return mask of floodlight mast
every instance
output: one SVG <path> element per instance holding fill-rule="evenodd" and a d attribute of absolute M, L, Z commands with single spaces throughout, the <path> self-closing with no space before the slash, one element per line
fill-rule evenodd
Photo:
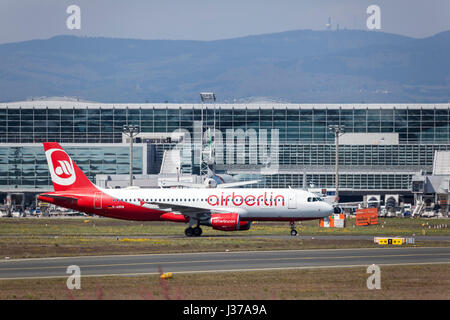
<path fill-rule="evenodd" d="M 343 125 L 330 125 L 329 127 L 329 131 L 333 133 L 334 133 L 335 137 L 336 150 L 335 155 L 335 183 L 336 187 L 335 196 L 335 202 L 339 204 L 339 151 L 339 137 L 344 134 L 345 126 Z"/>
<path fill-rule="evenodd" d="M 215 102 L 216 100 L 215 94 L 212 92 L 201 92 L 200 95 L 202 102 L 211 102 L 211 101 Z"/>
<path fill-rule="evenodd" d="M 140 133 L 140 129 L 139 125 L 124 125 L 122 131 L 124 134 L 130 138 L 130 156 L 129 163 L 130 161 L 129 172 L 129 176 L 130 174 L 129 181 L 129 186 L 133 186 L 133 143 L 134 137 Z"/>
<path fill-rule="evenodd" d="M 203 160 L 203 146 L 204 142 L 203 135 L 203 130 L 204 126 L 203 121 L 203 117 L 204 103 L 208 102 L 212 102 L 214 106 L 214 120 L 213 118 L 214 123 L 213 132 L 214 138 L 213 142 L 215 145 L 215 120 L 216 122 L 215 105 L 216 97 L 214 92 L 201 92 L 200 95 L 202 103 L 201 116 L 201 120 L 202 126 L 201 130 L 202 136 L 201 142 L 200 161 L 200 175 L 202 178 L 204 172 L 208 173 L 208 169 L 204 169 L 205 165 L 204 161 Z M 211 144 L 209 145 L 210 151 L 210 161 L 212 155 Z M 206 164 L 206 168 L 208 168 L 208 164 Z M 209 134 L 211 132 L 210 128 L 209 130 Z M 210 141 L 207 142 L 210 143 Z"/>

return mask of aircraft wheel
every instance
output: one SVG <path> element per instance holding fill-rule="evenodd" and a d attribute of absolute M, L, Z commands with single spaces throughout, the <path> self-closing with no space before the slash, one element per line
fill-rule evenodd
<path fill-rule="evenodd" d="M 291 231 L 291 236 L 296 236 L 297 234 L 297 232 L 295 228 L 295 221 L 291 221 L 290 223 Z"/>
<path fill-rule="evenodd" d="M 193 230 L 194 236 L 198 237 L 201 236 L 202 232 L 202 229 L 200 227 L 197 227 L 193 228 Z"/>
<path fill-rule="evenodd" d="M 191 227 L 189 227 L 185 229 L 185 234 L 187 237 L 191 237 L 194 236 L 194 229 Z"/>

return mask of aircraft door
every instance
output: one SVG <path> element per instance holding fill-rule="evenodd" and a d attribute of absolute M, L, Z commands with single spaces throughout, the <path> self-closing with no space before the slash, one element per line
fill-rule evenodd
<path fill-rule="evenodd" d="M 94 209 L 101 209 L 102 207 L 102 197 L 103 193 L 99 192 L 96 192 L 94 195 Z"/>
<path fill-rule="evenodd" d="M 294 192 L 290 192 L 289 194 L 288 205 L 288 209 L 296 209 L 296 194 Z"/>

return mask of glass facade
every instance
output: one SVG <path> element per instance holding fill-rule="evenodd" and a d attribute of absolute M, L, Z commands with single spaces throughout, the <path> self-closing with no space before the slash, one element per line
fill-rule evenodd
<path fill-rule="evenodd" d="M 194 121 L 203 121 L 206 126 L 212 126 L 215 121 L 217 129 L 223 131 L 241 129 L 245 130 L 278 129 L 280 142 L 284 144 L 334 144 L 334 136 L 328 130 L 329 125 L 345 125 L 346 132 L 357 133 L 398 133 L 400 144 L 450 144 L 449 105 L 426 105 L 398 106 L 382 105 L 377 106 L 355 105 L 347 106 L 271 105 L 216 105 L 214 110 L 210 105 L 202 112 L 200 105 L 135 105 L 123 106 L 78 104 L 70 108 L 65 102 L 64 106 L 29 107 L 30 102 L 11 104 L 0 104 L 0 143 L 18 143 L 50 141 L 85 143 L 118 143 L 122 141 L 122 125 L 127 124 L 136 124 L 141 126 L 143 132 L 172 132 L 180 127 L 192 133 Z"/>
<path fill-rule="evenodd" d="M 298 188 L 308 187 L 311 185 L 322 188 L 335 188 L 335 174 L 312 173 L 314 174 L 285 174 L 269 175 L 247 174 L 241 174 L 237 177 L 242 181 L 259 180 L 261 181 L 248 187 L 257 188 L 265 187 L 269 185 L 275 188 L 287 188 L 285 187 Z M 407 174 L 386 174 L 374 173 L 370 174 L 364 173 L 356 173 L 352 174 L 339 174 L 340 183 L 340 187 L 345 189 L 368 190 L 377 190 L 381 189 L 388 190 L 409 190 L 411 185 L 412 177 Z"/>
<path fill-rule="evenodd" d="M 197 143 L 196 132 L 199 123 L 203 123 L 203 129 L 214 127 L 222 133 L 221 140 L 216 141 L 219 159 L 218 168 L 238 175 L 240 179 L 253 179 L 258 169 L 264 166 L 261 143 L 261 133 L 267 133 L 266 139 L 268 151 L 276 130 L 277 136 L 277 160 L 279 175 L 263 175 L 261 183 L 250 187 L 306 187 L 312 180 L 317 187 L 334 187 L 335 146 L 334 135 L 327 128 L 331 125 L 344 125 L 346 133 L 364 134 L 383 133 L 395 134 L 398 139 L 396 144 L 341 144 L 339 150 L 339 162 L 342 170 L 340 181 L 340 188 L 410 190 L 411 175 L 420 170 L 432 171 L 435 150 L 450 150 L 450 104 L 415 104 L 411 105 L 371 104 L 331 105 L 287 104 L 217 104 L 213 105 L 187 104 L 180 105 L 166 104 L 119 105 L 91 103 L 43 101 L 29 102 L 0 104 L 0 188 L 6 185 L 19 185 L 37 187 L 48 184 L 48 176 L 42 147 L 20 147 L 21 144 L 54 141 L 89 145 L 83 148 L 73 149 L 73 157 L 92 179 L 97 173 L 114 174 L 128 173 L 128 151 L 125 145 L 114 151 L 99 144 L 119 144 L 123 143 L 122 128 L 123 124 L 135 124 L 141 126 L 141 132 L 168 134 L 180 129 L 188 131 L 193 138 L 190 143 Z M 163 151 L 174 147 L 174 143 L 155 143 L 157 156 L 161 159 Z M 233 148 L 229 148 L 228 132 L 243 134 L 243 139 L 232 137 Z M 183 172 L 197 173 L 195 165 Z M 136 161 L 144 161 L 141 148 L 141 159 L 136 152 Z M 136 174 L 143 166 L 136 164 Z M 196 157 L 192 152 L 191 161 Z"/>

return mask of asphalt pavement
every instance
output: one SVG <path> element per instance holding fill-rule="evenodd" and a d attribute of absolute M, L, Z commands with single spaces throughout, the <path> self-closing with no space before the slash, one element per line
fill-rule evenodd
<path fill-rule="evenodd" d="M 402 247 L 396 248 L 387 247 L 383 248 L 301 250 L 257 251 L 191 253 L 130 255 L 93 256 L 23 259 L 0 260 L 0 279 L 46 278 L 63 277 L 68 277 L 67 268 L 72 265 L 79 266 L 82 276 L 140 275 L 151 274 L 157 274 L 161 272 L 186 273 L 242 271 L 306 268 L 322 268 L 379 265 L 397 265 L 420 264 L 450 263 L 450 247 Z"/>

